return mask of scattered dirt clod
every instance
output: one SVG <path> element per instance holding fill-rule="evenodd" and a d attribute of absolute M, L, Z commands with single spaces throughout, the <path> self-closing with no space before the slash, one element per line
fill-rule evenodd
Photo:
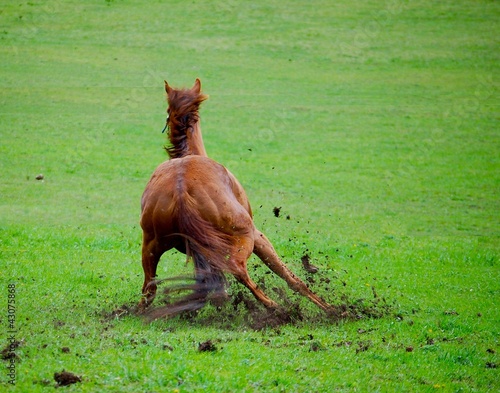
<path fill-rule="evenodd" d="M 279 310 L 266 310 L 262 313 L 263 312 L 256 312 L 252 313 L 253 315 L 252 321 L 249 325 L 255 330 L 261 330 L 265 328 L 276 328 L 283 325 L 290 323 L 292 321 L 292 317 L 291 313 L 283 309 Z"/>
<path fill-rule="evenodd" d="M 200 352 L 213 352 L 217 350 L 216 346 L 213 344 L 211 340 L 208 340 L 202 343 L 199 343 L 198 350 Z"/>
<path fill-rule="evenodd" d="M 105 321 L 112 321 L 128 315 L 139 315 L 141 314 L 141 310 L 134 304 L 124 304 L 116 308 L 111 311 L 103 311 L 101 314 L 102 317 L 104 317 Z"/>
<path fill-rule="evenodd" d="M 316 342 L 312 342 L 310 345 L 310 351 L 315 352 L 317 352 L 324 349 L 322 345 L 320 343 Z"/>
<path fill-rule="evenodd" d="M 365 341 L 367 342 L 358 342 L 358 348 L 356 348 L 356 354 L 361 353 L 359 352 L 364 352 L 368 350 L 372 344 L 370 341 Z"/>
<path fill-rule="evenodd" d="M 23 343 L 23 341 L 17 340 L 7 344 L 2 350 L 0 353 L 0 358 L 3 360 L 9 360 L 14 358 L 18 358 L 17 354 L 15 352 L 16 349 L 20 347 Z"/>
<path fill-rule="evenodd" d="M 275 207 L 274 206 L 273 211 L 275 217 L 279 217 L 281 209 L 281 207 Z"/>
<path fill-rule="evenodd" d="M 70 372 L 64 370 L 58 374 L 57 371 L 54 375 L 54 379 L 56 382 L 58 387 L 59 386 L 66 386 L 77 383 L 82 381 L 80 377 Z"/>
<path fill-rule="evenodd" d="M 301 257 L 301 260 L 304 268 L 308 273 L 312 273 L 313 274 L 317 273 L 319 269 L 315 266 L 310 263 L 310 258 L 308 254 L 306 254 Z"/>

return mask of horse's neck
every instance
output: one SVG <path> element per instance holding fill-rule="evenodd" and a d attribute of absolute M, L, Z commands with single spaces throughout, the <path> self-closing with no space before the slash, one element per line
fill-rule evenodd
<path fill-rule="evenodd" d="M 207 156 L 206 150 L 205 149 L 201 131 L 200 122 L 198 121 L 193 127 L 192 132 L 188 132 L 188 143 L 190 154 L 194 155 Z"/>

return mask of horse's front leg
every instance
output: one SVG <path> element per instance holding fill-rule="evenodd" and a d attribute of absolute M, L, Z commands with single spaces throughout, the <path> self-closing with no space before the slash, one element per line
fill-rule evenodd
<path fill-rule="evenodd" d="M 322 299 L 308 288 L 306 284 L 292 272 L 288 268 L 281 260 L 275 250 L 271 243 L 263 233 L 255 229 L 254 244 L 253 252 L 275 273 L 287 282 L 288 286 L 293 290 L 308 298 L 323 310 L 328 312 L 333 311 L 333 307 Z"/>

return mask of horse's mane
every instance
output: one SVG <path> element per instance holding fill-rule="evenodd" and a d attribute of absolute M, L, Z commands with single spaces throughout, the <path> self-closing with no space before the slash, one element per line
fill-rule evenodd
<path fill-rule="evenodd" d="M 168 107 L 169 118 L 168 122 L 169 130 L 169 140 L 172 146 L 164 147 L 170 158 L 179 158 L 190 154 L 188 145 L 187 132 L 193 131 L 193 127 L 199 119 L 199 115 L 198 111 L 201 103 L 209 97 L 192 89 L 172 89 L 168 94 Z"/>

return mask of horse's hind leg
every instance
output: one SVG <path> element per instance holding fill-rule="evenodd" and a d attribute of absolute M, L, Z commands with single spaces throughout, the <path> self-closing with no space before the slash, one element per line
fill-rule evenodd
<path fill-rule="evenodd" d="M 254 246 L 253 252 L 275 273 L 287 282 L 290 288 L 308 298 L 319 307 L 326 311 L 333 310 L 333 307 L 326 302 L 309 289 L 306 284 L 291 272 L 280 259 L 271 243 L 263 233 L 255 229 Z"/>
<path fill-rule="evenodd" d="M 157 267 L 162 253 L 159 248 L 155 239 L 149 239 L 145 233 L 143 236 L 142 255 L 142 265 L 144 273 L 144 281 L 142 289 L 142 297 L 139 304 L 139 309 L 144 309 L 151 304 L 156 294 L 157 288 L 155 281 Z"/>
<path fill-rule="evenodd" d="M 278 304 L 269 298 L 257 285 L 249 276 L 247 268 L 247 261 L 252 252 L 251 240 L 240 238 L 238 244 L 234 246 L 228 262 L 229 266 L 229 271 L 234 275 L 236 279 L 250 290 L 257 300 L 259 300 L 266 308 L 275 309 L 279 308 Z"/>
<path fill-rule="evenodd" d="M 247 271 L 246 270 L 234 275 L 238 281 L 244 285 L 250 290 L 257 300 L 259 300 L 266 308 L 275 309 L 279 308 L 278 304 L 265 295 L 265 294 L 249 276 Z"/>

